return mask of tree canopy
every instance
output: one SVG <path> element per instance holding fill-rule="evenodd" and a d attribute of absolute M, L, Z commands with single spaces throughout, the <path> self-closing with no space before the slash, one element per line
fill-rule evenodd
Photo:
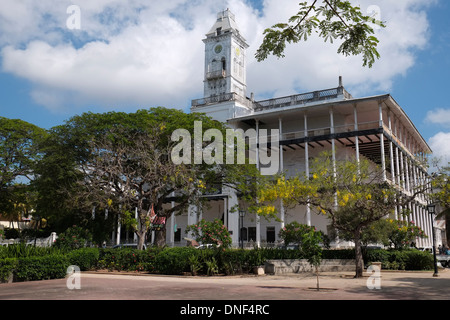
<path fill-rule="evenodd" d="M 110 112 L 101 114 L 87 113 L 70 118 L 65 124 L 52 129 L 45 150 L 45 155 L 40 167 L 40 178 L 36 184 L 44 189 L 49 187 L 48 193 L 41 195 L 39 203 L 43 210 L 48 209 L 55 217 L 62 214 L 55 208 L 64 209 L 68 218 L 78 214 L 87 223 L 94 211 L 101 212 L 107 209 L 109 213 L 119 215 L 122 222 L 127 224 L 138 236 L 140 248 L 155 221 L 165 222 L 173 213 L 180 214 L 191 204 L 199 205 L 204 199 L 203 194 L 216 192 L 218 187 L 223 184 L 237 189 L 241 186 L 245 186 L 246 174 L 257 174 L 246 165 L 226 165 L 225 161 L 218 164 L 202 162 L 175 163 L 171 158 L 172 151 L 179 141 L 172 141 L 172 133 L 178 129 L 183 129 L 188 135 L 194 135 L 196 129 L 195 124 L 201 123 L 201 148 L 205 149 L 212 143 L 202 136 L 208 129 L 214 129 L 225 136 L 225 125 L 199 113 L 187 114 L 180 110 L 159 107 L 132 113 Z M 165 224 L 157 234 L 156 243 L 162 246 L 165 242 Z M 194 152 L 195 144 L 190 143 L 182 152 Z M 170 206 L 170 200 L 174 201 L 175 206 Z M 215 152 L 215 148 L 210 148 L 211 154 Z"/>
<path fill-rule="evenodd" d="M 11 218 L 17 218 L 21 215 L 29 213 L 34 199 L 31 189 L 29 187 L 29 182 L 35 179 L 34 169 L 42 156 L 39 145 L 42 140 L 46 138 L 46 131 L 34 125 L 19 119 L 11 119 L 0 117 L 0 213 Z"/>

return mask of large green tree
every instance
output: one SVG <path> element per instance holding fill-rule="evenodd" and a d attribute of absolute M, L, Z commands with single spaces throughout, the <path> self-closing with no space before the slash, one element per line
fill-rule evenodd
<path fill-rule="evenodd" d="M 225 137 L 225 125 L 198 113 L 188 114 L 181 111 L 159 107 L 130 113 L 111 112 L 102 114 L 87 113 L 70 119 L 63 125 L 52 129 L 46 154 L 43 162 L 41 180 L 45 189 L 45 182 L 54 179 L 58 184 L 52 184 L 50 192 L 58 201 L 53 200 L 52 210 L 59 206 L 69 217 L 79 213 L 81 217 L 89 218 L 94 207 L 96 211 L 107 209 L 111 213 L 118 214 L 124 223 L 133 229 L 139 240 L 139 248 L 143 244 L 152 224 L 163 221 L 175 213 L 181 213 L 191 204 L 196 205 L 205 200 L 202 194 L 217 191 L 217 186 L 223 184 L 232 185 L 236 188 L 245 177 L 246 166 L 236 166 L 219 163 L 194 162 L 196 148 L 205 148 L 211 144 L 210 154 L 217 155 L 220 148 L 214 147 L 224 147 L 225 141 L 203 141 L 203 133 L 212 128 Z M 177 140 L 172 141 L 172 133 L 178 129 L 184 129 L 191 139 L 195 133 L 200 135 L 201 146 L 196 146 L 190 139 L 183 150 L 178 150 L 184 155 L 191 155 L 191 161 L 177 163 L 171 160 L 173 148 L 181 143 Z M 157 234 L 156 244 L 161 245 L 165 243 L 166 228 L 164 224 Z M 166 204 L 170 199 L 177 204 L 173 207 Z M 201 132 L 196 132 L 196 124 L 201 124 Z M 48 207 L 48 203 L 41 201 L 42 205 Z"/>
<path fill-rule="evenodd" d="M 46 136 L 45 130 L 22 120 L 0 117 L 0 213 L 12 219 L 31 212 L 33 204 L 29 182 L 35 180 L 35 168 L 42 156 L 40 149 L 40 143 Z"/>

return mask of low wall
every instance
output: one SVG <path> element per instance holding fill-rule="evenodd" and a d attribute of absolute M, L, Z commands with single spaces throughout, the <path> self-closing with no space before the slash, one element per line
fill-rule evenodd
<path fill-rule="evenodd" d="M 292 273 L 309 272 L 315 271 L 313 267 L 310 265 L 306 259 L 283 259 L 279 260 L 267 260 L 265 263 L 265 274 L 272 274 L 276 275 L 288 273 Z M 319 272 L 342 271 L 356 271 L 356 264 L 354 259 L 323 259 L 319 268 Z"/>

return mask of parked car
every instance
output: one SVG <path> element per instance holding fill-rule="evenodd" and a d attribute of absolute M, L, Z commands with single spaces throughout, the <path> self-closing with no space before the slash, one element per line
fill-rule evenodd
<path fill-rule="evenodd" d="M 137 249 L 138 247 L 139 246 L 135 243 L 130 243 L 132 244 L 119 244 L 112 247 L 115 248 L 124 248 Z M 147 247 L 145 243 L 143 246 L 144 251 L 146 248 L 147 250 Z"/>

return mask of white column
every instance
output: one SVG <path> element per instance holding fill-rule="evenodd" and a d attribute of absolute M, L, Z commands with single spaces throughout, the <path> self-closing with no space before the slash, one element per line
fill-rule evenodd
<path fill-rule="evenodd" d="M 259 159 L 259 121 L 257 118 L 256 121 L 256 165 L 258 169 L 260 168 Z M 261 230 L 260 216 L 258 215 L 256 215 L 256 244 L 259 249 L 261 241 L 261 237 L 260 228 Z"/>
<path fill-rule="evenodd" d="M 309 150 L 309 146 L 307 141 L 305 141 L 305 171 L 306 177 L 310 178 L 309 177 Z M 306 206 L 306 224 L 311 227 L 311 212 L 310 205 L 309 202 Z M 308 136 L 308 127 L 307 118 L 307 114 L 305 111 L 304 116 L 304 135 L 306 139 Z"/>
<path fill-rule="evenodd" d="M 121 233 L 121 229 L 120 214 L 118 217 L 117 225 L 116 242 L 115 244 L 117 245 L 120 244 Z"/>
<path fill-rule="evenodd" d="M 408 192 L 411 191 L 410 184 L 409 167 L 409 160 L 407 155 L 405 155 L 405 167 L 406 183 L 406 189 Z"/>
<path fill-rule="evenodd" d="M 336 160 L 335 143 L 335 138 L 331 139 L 332 151 L 333 170 L 334 179 L 335 177 L 336 179 Z M 330 116 L 330 133 L 333 134 L 334 134 L 334 120 L 333 109 L 331 106 L 329 110 Z"/>
<path fill-rule="evenodd" d="M 136 232 L 135 232 L 133 236 L 133 242 L 136 243 L 138 242 L 138 240 Z M 135 209 L 135 220 L 138 221 L 138 210 L 136 206 Z M 140 225 L 138 222 L 138 227 L 139 229 L 139 225 Z"/>
<path fill-rule="evenodd" d="M 355 144 L 356 160 L 359 166 L 360 157 L 359 152 L 359 137 L 357 134 L 355 137 Z M 357 106 L 358 105 L 354 104 L 354 129 L 356 133 L 358 130 L 358 125 L 357 110 Z"/>
<path fill-rule="evenodd" d="M 285 225 L 285 210 L 283 200 L 282 198 L 280 201 L 280 220 L 281 220 L 280 224 L 280 228 L 283 229 Z M 283 151 L 283 147 L 280 143 L 279 146 L 279 160 L 280 164 L 279 165 L 279 169 L 280 173 L 283 173 L 284 167 Z M 282 126 L 282 119 L 283 118 L 279 117 L 279 136 L 281 141 L 283 135 Z"/>
<path fill-rule="evenodd" d="M 227 188 L 228 197 L 226 202 L 228 207 L 226 209 L 228 213 L 228 229 L 233 231 L 231 236 L 233 247 L 239 247 L 239 232 L 240 234 L 239 225 L 239 211 L 238 204 L 239 206 L 237 195 L 235 191 L 231 188 Z"/>
<path fill-rule="evenodd" d="M 169 242 L 170 246 L 174 247 L 174 242 L 175 224 L 175 214 L 173 211 L 170 217 L 170 223 L 169 238 Z M 174 208 L 175 206 L 175 202 L 173 201 L 171 201 L 171 208 Z"/>
<path fill-rule="evenodd" d="M 383 181 L 386 181 L 386 166 L 385 159 L 384 140 L 384 135 L 383 131 L 380 135 L 380 145 L 381 157 L 382 171 L 383 177 Z M 382 102 L 379 102 L 379 124 L 380 128 L 383 128 Z"/>
<path fill-rule="evenodd" d="M 391 179 L 394 184 L 395 182 L 395 174 L 394 161 L 393 150 L 393 146 L 392 137 L 390 141 L 389 144 L 390 159 L 391 173 Z M 389 110 L 388 117 L 388 125 L 391 137 L 393 136 L 392 132 L 391 113 Z"/>

